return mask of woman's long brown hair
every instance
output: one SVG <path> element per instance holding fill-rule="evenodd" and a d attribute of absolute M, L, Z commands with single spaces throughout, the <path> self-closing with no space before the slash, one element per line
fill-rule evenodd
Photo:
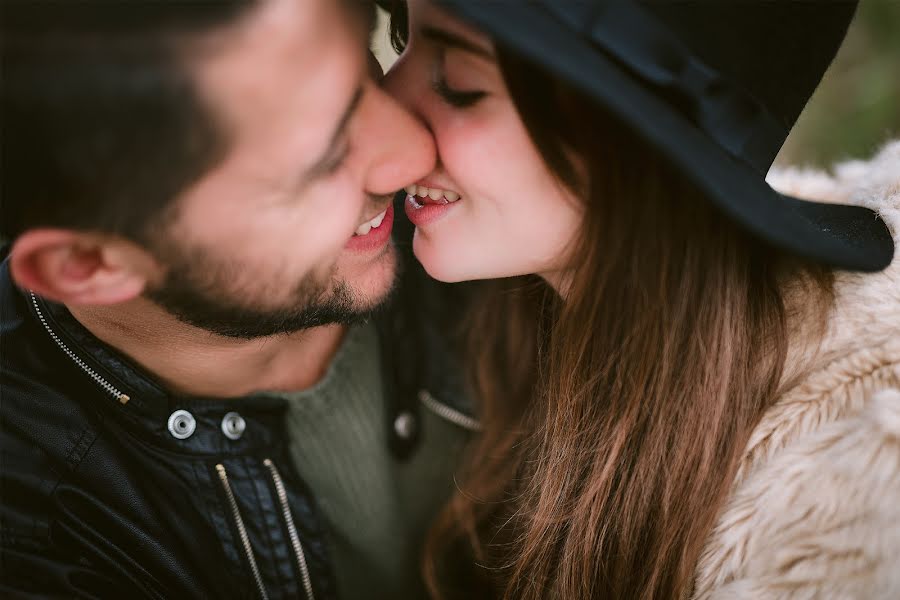
<path fill-rule="evenodd" d="M 737 227 L 652 149 L 586 97 L 535 66 L 498 47 L 499 62 L 510 93 L 535 145 L 559 180 L 584 198 L 586 216 L 573 248 L 571 278 L 563 302 L 545 285 L 524 278 L 489 284 L 470 312 L 467 333 L 473 386 L 480 401 L 484 431 L 471 450 L 458 490 L 432 528 L 426 547 L 425 575 L 433 596 L 441 598 L 568 599 L 595 598 L 688 598 L 698 558 L 728 492 L 750 433 L 777 395 L 787 350 L 788 327 L 780 280 L 800 274 L 814 282 L 826 308 L 831 272 L 788 258 Z"/>

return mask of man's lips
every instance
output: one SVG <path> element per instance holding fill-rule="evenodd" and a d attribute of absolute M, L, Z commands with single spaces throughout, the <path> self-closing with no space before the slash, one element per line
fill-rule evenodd
<path fill-rule="evenodd" d="M 381 226 L 387 212 L 387 207 L 375 215 L 374 215 L 361 224 L 356 230 L 354 235 L 361 236 L 367 235 L 371 229 L 376 229 Z"/>
<path fill-rule="evenodd" d="M 390 240 L 393 225 L 394 211 L 392 204 L 389 204 L 385 210 L 383 216 L 377 214 L 375 220 L 376 222 L 380 216 L 380 223 L 376 226 L 372 226 L 372 221 L 364 223 L 358 231 L 364 231 L 366 224 L 370 225 L 369 229 L 363 234 L 359 235 L 353 235 L 345 245 L 345 249 L 350 251 L 363 253 L 382 250 Z"/>

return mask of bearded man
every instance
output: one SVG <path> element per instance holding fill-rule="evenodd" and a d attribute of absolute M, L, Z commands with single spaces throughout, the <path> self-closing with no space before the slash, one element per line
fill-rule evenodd
<path fill-rule="evenodd" d="M 392 239 L 394 193 L 431 171 L 436 151 L 426 129 L 379 88 L 367 47 L 374 8 L 356 0 L 224 0 L 194 3 L 90 0 L 74 3 L 9 0 L 3 14 L 2 167 L 4 260 L 0 277 L 2 312 L 2 584 L 4 597 L 297 598 L 415 597 L 422 592 L 417 563 L 424 530 L 452 485 L 453 455 L 473 427 L 442 339 L 431 332 L 417 270 L 406 269 L 392 310 L 382 310 L 405 262 Z"/>

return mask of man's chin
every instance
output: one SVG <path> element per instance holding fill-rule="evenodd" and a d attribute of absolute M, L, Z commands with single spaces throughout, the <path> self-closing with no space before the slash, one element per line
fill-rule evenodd
<path fill-rule="evenodd" d="M 364 269 L 359 269 L 357 265 L 338 266 L 329 282 L 316 285 L 310 279 L 297 285 L 293 297 L 285 300 L 281 307 L 266 306 L 237 298 L 228 292 L 228 286 L 223 274 L 201 283 L 192 275 L 194 270 L 173 270 L 164 284 L 146 293 L 147 298 L 183 323 L 223 337 L 248 340 L 279 335 L 288 335 L 312 328 L 334 324 L 352 325 L 367 319 L 387 302 L 393 289 L 397 273 L 396 253 L 391 249 Z"/>
<path fill-rule="evenodd" d="M 343 257 L 339 261 L 335 272 L 334 279 L 339 280 L 351 290 L 353 294 L 355 307 L 361 312 L 370 312 L 378 309 L 388 300 L 395 286 L 398 275 L 399 267 L 398 254 L 393 244 L 388 244 L 386 248 L 375 258 L 362 262 L 354 255 Z"/>

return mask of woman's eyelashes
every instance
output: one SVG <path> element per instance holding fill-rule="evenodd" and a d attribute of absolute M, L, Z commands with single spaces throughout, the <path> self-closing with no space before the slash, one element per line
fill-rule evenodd
<path fill-rule="evenodd" d="M 432 88 L 434 92 L 450 105 L 457 108 L 466 108 L 472 106 L 486 96 L 486 92 L 474 90 L 457 90 L 450 87 L 446 80 L 443 67 L 443 60 L 440 60 L 433 70 L 432 84 Z"/>
<path fill-rule="evenodd" d="M 487 93 L 480 91 L 469 91 L 455 90 L 449 87 L 443 76 L 435 79 L 432 85 L 434 91 L 445 101 L 452 106 L 459 108 L 464 108 L 472 106 L 484 97 Z"/>

